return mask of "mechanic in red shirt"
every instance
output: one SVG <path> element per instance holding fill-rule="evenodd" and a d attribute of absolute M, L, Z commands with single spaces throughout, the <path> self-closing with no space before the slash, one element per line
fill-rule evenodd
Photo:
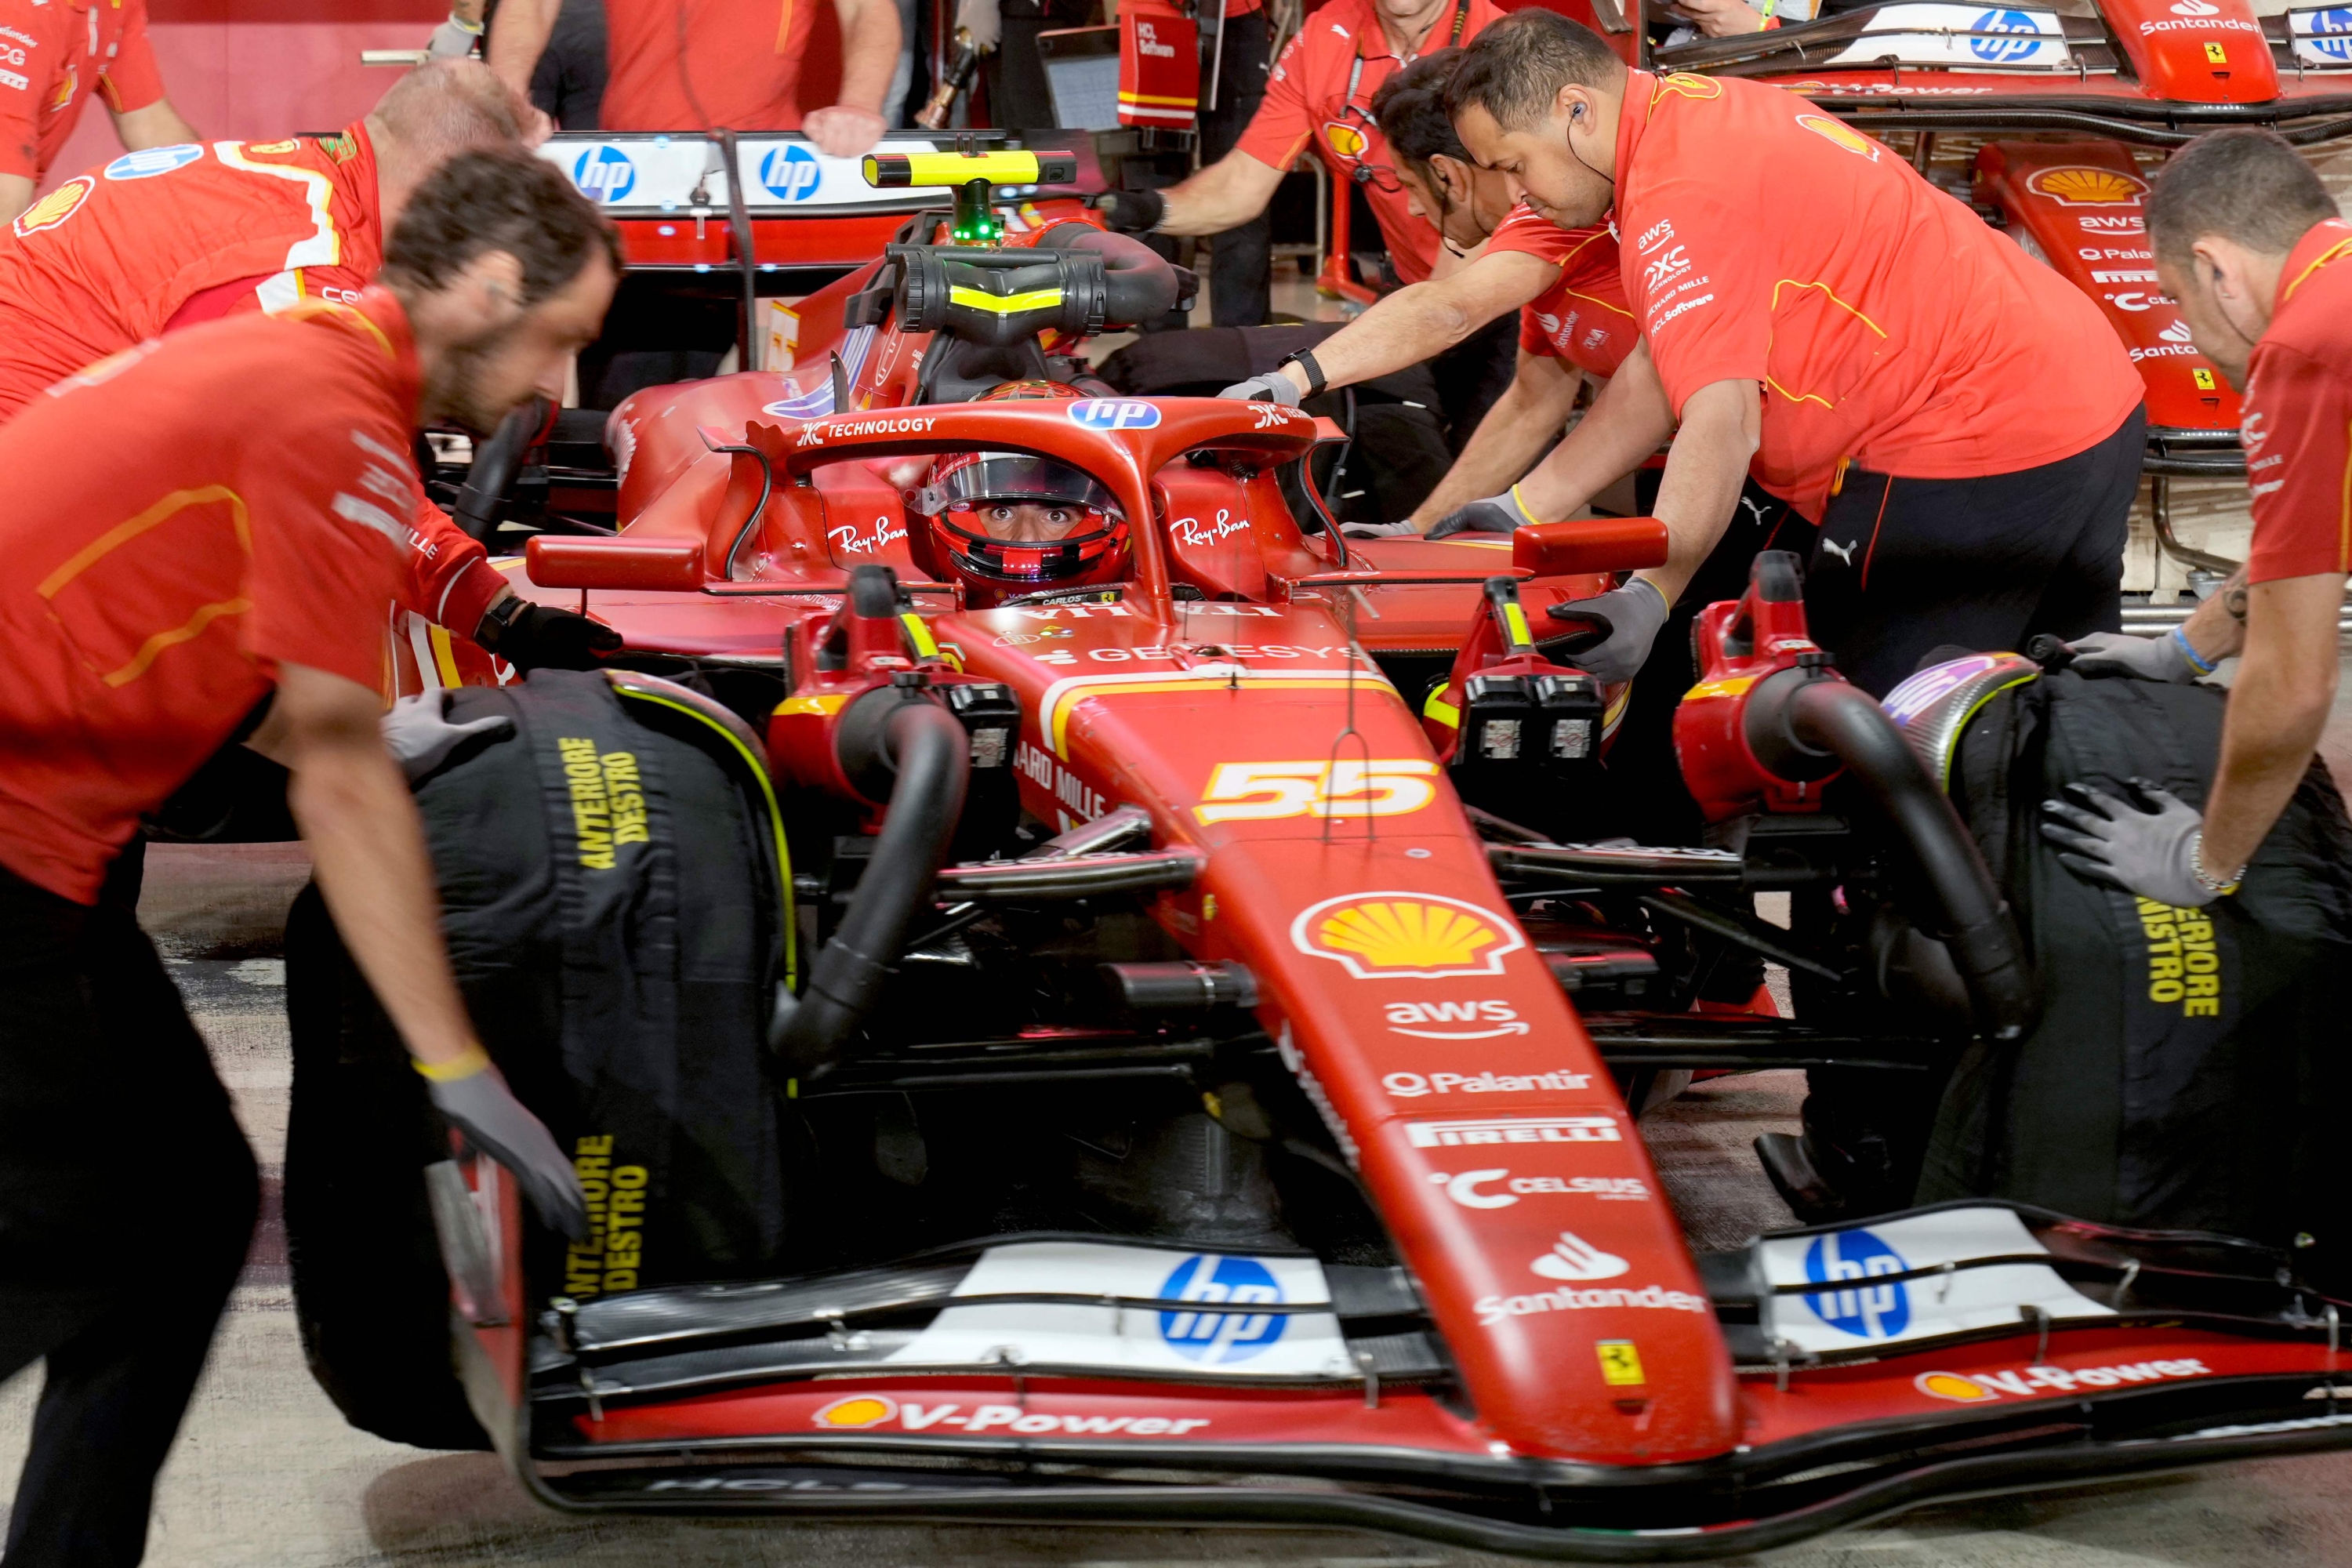
<path fill-rule="evenodd" d="M 338 135 L 254 143 L 185 144 L 127 154 L 61 185 L 0 235 L 0 421 L 75 371 L 163 333 L 233 312 L 285 310 L 303 300 L 352 301 L 379 266 L 385 232 L 417 183 L 455 153 L 518 142 L 516 106 L 496 75 L 474 61 L 432 61 L 400 79 L 365 119 Z M 419 490 L 413 500 L 409 570 L 400 599 L 410 609 L 497 652 L 520 668 L 588 666 L 597 647 L 618 646 L 610 630 L 572 613 L 519 600 L 478 545 Z"/>
<path fill-rule="evenodd" d="M 548 1224 L 585 1235 L 584 1205 L 566 1156 L 488 1068 L 452 977 L 437 924 L 436 885 L 409 790 L 382 733 L 380 606 L 400 569 L 413 430 L 420 419 L 450 418 L 485 433 L 531 394 L 560 384 L 569 355 L 595 336 L 620 267 L 611 229 L 551 165 L 520 152 L 465 153 L 419 186 L 388 247 L 383 287 L 354 301 L 213 324 L 146 345 L 84 373 L 0 430 L 0 460 L 14 479 L 0 529 L 0 631 L 12 662 L 0 700 L 0 1379 L 47 1358 L 34 1440 L 7 1522 L 9 1568 L 134 1563 L 141 1555 L 153 1485 L 249 1239 L 257 1197 L 255 1166 L 203 1045 L 128 903 L 104 894 L 110 868 L 139 825 L 216 749 L 239 739 L 290 768 L 289 804 L 341 934 L 450 1121 L 512 1170 Z"/>
<path fill-rule="evenodd" d="M 725 128 L 740 132 L 800 130 L 825 154 L 853 158 L 869 150 L 888 128 L 882 102 L 898 63 L 901 40 L 896 0 L 834 0 L 843 39 L 837 102 L 803 113 L 797 98 L 801 61 L 807 52 L 815 14 L 813 0 L 604 0 L 608 71 L 600 111 L 602 130 L 688 132 Z M 562 0 L 502 0 L 491 26 L 486 58 L 526 101 L 536 65 L 555 26 Z"/>
<path fill-rule="evenodd" d="M 2178 300 L 2198 347 L 2243 395 L 2242 429 L 2254 529 L 2248 561 L 2178 629 L 2156 639 L 2106 635 L 2076 642 L 2076 668 L 2188 682 L 2235 654 L 2243 660 L 2229 691 L 2219 763 L 2202 814 L 2166 793 L 2153 791 L 2153 813 L 2107 798 L 2105 816 L 2053 800 L 2045 833 L 2078 853 L 2063 858 L 2079 872 L 2169 905 L 2197 908 L 2231 892 L 2305 775 L 2330 710 L 2338 679 L 2338 624 L 2352 563 L 2352 229 L 2304 156 L 2272 132 L 2236 128 L 2205 134 L 2179 151 L 2154 183 L 2146 217 L 2162 289 Z"/>
<path fill-rule="evenodd" d="M 0 0 L 0 224 L 14 218 L 29 205 L 43 177 L 71 134 L 92 92 L 102 94 L 124 148 L 133 151 L 193 142 L 197 134 L 169 103 L 147 37 L 146 0 Z"/>
<path fill-rule="evenodd" d="M 1791 93 L 1743 79 L 1631 72 L 1596 34 L 1548 11 L 1516 12 L 1472 45 L 1446 98 L 1466 148 L 1512 178 L 1538 212 L 1570 227 L 1612 215 L 1622 245 L 1625 289 L 1644 336 L 1584 421 L 1519 489 L 1531 514 L 1561 518 L 1673 438 L 1655 509 L 1673 534 L 1672 561 L 1598 600 L 1555 607 L 1555 616 L 1599 610 L 1616 630 L 1579 662 L 1607 680 L 1637 669 L 1673 603 L 1723 532 L 1748 474 L 1822 525 L 1805 590 L 1812 632 L 1852 681 L 1882 695 L 1937 647 L 2016 647 L 2040 631 L 2071 637 L 2119 626 L 2121 556 L 2143 454 L 2142 386 L 2120 343 L 2091 301 L 1890 153 Z"/>
<path fill-rule="evenodd" d="M 1311 146 L 1340 190 L 1352 180 L 1366 196 L 1394 273 L 1406 285 L 1452 271 L 1456 259 L 1441 252 L 1437 230 L 1417 214 L 1372 110 L 1373 99 L 1391 78 L 1425 52 L 1462 45 L 1501 16 L 1491 0 L 1333 0 L 1314 12 L 1276 62 L 1260 108 L 1233 151 L 1178 184 L 1160 190 L 1114 192 L 1101 198 L 1113 226 L 1132 233 L 1153 231 L 1177 236 L 1220 236 L 1262 215 L 1292 162 Z M 1514 344 L 1507 324 L 1457 347 L 1433 366 L 1457 446 L 1508 383 Z"/>

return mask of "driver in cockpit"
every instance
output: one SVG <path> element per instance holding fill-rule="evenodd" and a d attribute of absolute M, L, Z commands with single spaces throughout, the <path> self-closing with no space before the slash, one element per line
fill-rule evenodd
<path fill-rule="evenodd" d="M 926 484 L 908 497 L 909 510 L 929 519 L 928 542 L 933 571 L 952 574 L 965 584 L 968 605 L 985 609 L 1005 598 L 1061 589 L 1076 589 L 1119 581 L 1129 574 L 1129 521 L 1107 488 L 1068 463 L 1032 454 L 985 450 L 941 458 Z"/>

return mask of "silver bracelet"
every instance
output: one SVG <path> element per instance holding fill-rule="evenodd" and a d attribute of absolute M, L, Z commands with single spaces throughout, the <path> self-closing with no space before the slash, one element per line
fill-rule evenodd
<path fill-rule="evenodd" d="M 2200 827 L 2192 837 L 2190 868 L 2193 878 L 2201 888 L 2217 897 L 2230 896 L 2239 889 L 2244 872 L 2244 867 L 2228 879 L 2217 879 L 2206 870 L 2202 858 L 2203 834 Z"/>

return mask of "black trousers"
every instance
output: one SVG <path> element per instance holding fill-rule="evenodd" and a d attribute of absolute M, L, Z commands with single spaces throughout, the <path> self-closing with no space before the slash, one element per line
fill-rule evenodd
<path fill-rule="evenodd" d="M 1264 10 L 1225 19 L 1222 65 L 1215 107 L 1202 111 L 1199 127 L 1202 166 L 1212 164 L 1231 152 L 1263 102 L 1269 79 L 1271 27 Z M 1217 327 L 1265 325 L 1270 316 L 1271 217 L 1262 211 L 1255 218 L 1213 237 L 1209 282 L 1212 324 Z M 1204 103 L 1210 84 L 1209 64 L 1203 59 L 1201 87 Z"/>
<path fill-rule="evenodd" d="M 103 1568 L 137 1563 L 142 1552 L 154 1482 L 204 1363 L 217 1320 L 245 1258 L 258 1205 L 257 1171 L 205 1050 L 156 953 L 121 900 L 82 908 L 0 870 L 0 1378 L 47 1358 L 29 1454 L 11 1509 L 5 1555 L 8 1568 Z"/>
<path fill-rule="evenodd" d="M 1846 679 L 1880 698 L 1915 670 L 1926 654 L 1945 645 L 1979 650 L 2021 650 L 2032 637 L 2045 632 L 2067 638 L 2119 628 L 2122 556 L 2144 454 L 2145 414 L 2137 408 L 2113 434 L 2073 457 L 2029 469 L 1968 479 L 1897 479 L 1850 467 L 1827 507 L 1807 578 L 1806 603 L 1812 638 L 1833 653 Z"/>

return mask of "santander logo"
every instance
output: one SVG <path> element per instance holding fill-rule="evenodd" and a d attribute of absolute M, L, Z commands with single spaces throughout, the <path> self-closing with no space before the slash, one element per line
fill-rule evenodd
<path fill-rule="evenodd" d="M 2177 343 L 2188 343 L 2193 342 L 2193 333 L 2185 322 L 2177 321 L 2158 334 L 2165 341 Z"/>
<path fill-rule="evenodd" d="M 2221 7 L 2208 0 L 2176 0 L 2168 8 L 2174 15 L 2185 17 L 2208 17 L 2220 15 Z"/>

